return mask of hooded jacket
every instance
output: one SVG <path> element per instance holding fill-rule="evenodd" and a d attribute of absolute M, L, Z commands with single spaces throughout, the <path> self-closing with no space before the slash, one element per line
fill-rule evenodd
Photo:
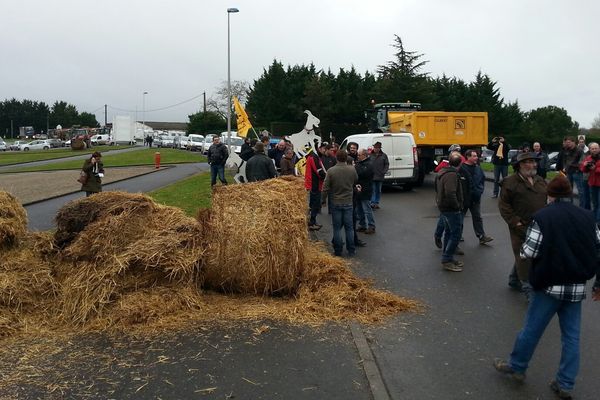
<path fill-rule="evenodd" d="M 458 212 L 462 211 L 464 202 L 462 189 L 459 176 L 455 167 L 449 166 L 441 169 L 436 178 L 435 186 L 436 192 L 436 202 L 441 213 L 442 212 Z"/>

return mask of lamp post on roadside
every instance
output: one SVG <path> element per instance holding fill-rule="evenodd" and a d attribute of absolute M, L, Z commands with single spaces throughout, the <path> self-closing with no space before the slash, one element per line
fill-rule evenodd
<path fill-rule="evenodd" d="M 231 136 L 231 114 L 232 100 L 230 70 L 230 13 L 238 13 L 240 9 L 234 8 L 227 8 L 227 15 L 228 18 L 227 23 L 227 64 L 228 72 L 227 70 L 228 97 L 227 120 L 227 126 L 228 138 L 232 137 Z"/>
<path fill-rule="evenodd" d="M 145 144 L 146 139 L 145 130 L 145 98 L 148 93 L 149 92 L 145 91 L 143 93 L 143 101 L 142 120 L 143 118 L 142 127 L 142 138 L 144 141 L 144 146 Z"/>

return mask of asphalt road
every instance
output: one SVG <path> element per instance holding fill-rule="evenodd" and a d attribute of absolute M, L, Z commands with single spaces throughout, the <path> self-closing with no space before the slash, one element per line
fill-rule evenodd
<path fill-rule="evenodd" d="M 467 255 L 459 257 L 466 264 L 462 273 L 443 271 L 440 265 L 441 251 L 434 246 L 433 238 L 438 212 L 434 204 L 432 177 L 423 186 L 409 193 L 393 192 L 384 193 L 380 209 L 375 212 L 377 234 L 363 237 L 369 246 L 359 252 L 360 272 L 397 293 L 422 300 L 428 307 L 424 315 L 404 315 L 380 328 L 372 328 L 366 333 L 392 399 L 551 399 L 555 397 L 547 385 L 555 376 L 560 356 L 560 335 L 557 319 L 552 322 L 541 341 L 531 363 L 525 384 L 519 385 L 499 375 L 492 367 L 493 357 L 508 357 L 516 335 L 522 325 L 527 305 L 523 295 L 507 289 L 507 279 L 513 260 L 507 227 L 498 212 L 497 199 L 490 199 L 492 184 L 487 184 L 482 209 L 486 233 L 496 239 L 488 245 L 478 245 L 469 216 L 465 220 L 463 249 Z M 581 369 L 574 393 L 577 399 L 598 399 L 600 391 L 598 376 L 600 324 L 600 302 L 584 301 L 581 343 Z"/>
<path fill-rule="evenodd" d="M 133 193 L 140 192 L 148 192 L 166 186 L 179 180 L 191 176 L 200 172 L 207 171 L 209 167 L 207 163 L 189 163 L 187 164 L 177 164 L 159 171 L 146 175 L 140 176 L 103 186 L 103 191 L 114 190 L 120 190 Z M 29 205 L 25 207 L 28 214 L 30 230 L 44 230 L 53 229 L 55 225 L 53 220 L 58 210 L 69 201 L 85 196 L 82 191 L 72 194 Z"/>
<path fill-rule="evenodd" d="M 560 354 L 560 338 L 558 324 L 553 320 L 542 340 L 532 361 L 526 382 L 520 385 L 502 377 L 492 367 L 493 357 L 507 357 L 523 320 L 527 305 L 522 295 L 507 288 L 507 275 L 513 263 L 507 229 L 497 210 L 497 200 L 489 198 L 491 185 L 487 185 L 482 208 L 486 233 L 496 238 L 487 246 L 480 246 L 473 232 L 470 218 L 466 218 L 463 244 L 465 268 L 461 274 L 441 270 L 440 251 L 434 246 L 432 237 L 438 214 L 434 201 L 431 178 L 422 187 L 407 193 L 394 190 L 383 193 L 380 211 L 376 211 L 377 234 L 361 236 L 369 245 L 359 249 L 355 269 L 359 275 L 373 278 L 376 286 L 386 288 L 396 293 L 421 300 L 428 307 L 422 315 L 404 314 L 380 326 L 363 328 L 391 399 L 554 399 L 548 384 L 555 374 Z M 158 364 L 152 362 L 151 348 L 157 348 L 156 343 L 90 343 L 101 351 L 115 352 L 109 372 L 101 374 L 102 382 L 111 382 L 111 387 L 93 387 L 112 398 L 189 398 L 203 394 L 208 398 L 263 399 L 372 399 L 359 357 L 346 325 L 330 325 L 315 331 L 311 328 L 294 327 L 266 322 L 276 328 L 255 341 L 251 340 L 252 324 L 226 330 L 218 328 L 183 333 L 158 345 L 165 356 L 182 362 Z M 597 399 L 600 391 L 597 368 L 600 356 L 598 347 L 600 304 L 587 299 L 583 306 L 581 370 L 574 393 L 577 399 Z M 127 191 L 144 191 L 161 186 L 204 169 L 206 165 L 192 164 L 114 184 Z M 56 209 L 78 194 L 27 207 L 31 229 L 48 229 Z M 80 365 L 72 366 L 74 376 L 81 372 L 85 383 L 99 383 L 94 377 L 94 368 L 82 360 Z M 326 226 L 316 236 L 327 242 L 331 239 L 328 214 L 322 214 L 318 221 Z M 66 394 L 74 398 L 86 397 L 82 386 Z M 35 387 L 20 393 L 38 394 Z M 197 392 L 214 386 L 214 392 Z"/>

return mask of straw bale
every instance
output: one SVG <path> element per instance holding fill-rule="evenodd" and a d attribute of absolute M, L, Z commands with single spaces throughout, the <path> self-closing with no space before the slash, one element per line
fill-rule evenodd
<path fill-rule="evenodd" d="M 187 216 L 179 209 L 157 205 L 148 196 L 114 192 L 105 192 L 66 205 L 59 213 L 60 226 L 55 235 L 56 240 L 62 243 L 63 248 L 60 254 L 64 263 L 58 268 L 57 275 L 62 287 L 62 318 L 77 325 L 85 323 L 92 318 L 106 315 L 105 310 L 127 293 L 174 282 L 188 284 L 197 282 L 205 250 L 203 245 L 204 227 L 195 220 Z M 72 221 L 77 214 L 87 223 Z"/>
<path fill-rule="evenodd" d="M 102 192 L 92 196 L 79 199 L 68 203 L 59 210 L 55 218 L 57 228 L 55 234 L 55 241 L 58 247 L 63 248 L 68 245 L 83 230 L 90 224 L 99 219 L 112 215 L 117 216 L 122 215 L 125 219 L 129 216 L 135 216 L 142 219 L 156 210 L 159 206 L 149 197 L 141 194 L 133 194 L 121 192 Z"/>
<path fill-rule="evenodd" d="M 283 180 L 279 178 L 241 185 L 232 185 L 217 187 L 213 193 L 212 210 L 207 236 L 209 241 L 206 262 L 203 272 L 204 286 L 229 292 L 264 295 L 282 295 L 294 293 L 298 286 L 304 263 L 304 252 L 307 241 L 306 216 L 306 194 L 302 181 L 296 178 Z"/>
<path fill-rule="evenodd" d="M 24 237 L 27 231 L 27 213 L 19 201 L 11 194 L 4 191 L 0 191 L 0 253 L 4 247 L 4 249 L 18 245 L 19 241 Z"/>

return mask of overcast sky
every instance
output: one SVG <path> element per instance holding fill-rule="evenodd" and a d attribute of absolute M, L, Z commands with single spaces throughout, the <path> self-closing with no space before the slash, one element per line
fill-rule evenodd
<path fill-rule="evenodd" d="M 362 74 L 392 59 L 394 33 L 401 37 L 407 49 L 423 53 L 429 62 L 424 69 L 434 77 L 444 74 L 471 81 L 480 69 L 497 82 L 505 101 L 518 101 L 523 111 L 550 105 L 562 107 L 583 127 L 588 127 L 600 111 L 600 2 L 591 0 L 560 1 L 524 0 L 482 1 L 460 0 L 320 0 L 287 1 L 262 0 L 211 1 L 206 0 L 2 0 L 0 4 L 0 99 L 13 98 L 43 101 L 51 105 L 57 99 L 76 105 L 79 111 L 95 112 L 99 122 L 104 123 L 104 104 L 108 104 L 108 120 L 137 109 L 140 121 L 144 95 L 147 121 L 188 121 L 187 116 L 201 109 L 202 98 L 161 111 L 154 110 L 177 104 L 206 92 L 209 98 L 227 77 L 227 7 L 237 7 L 241 12 L 231 15 L 231 79 L 253 82 L 275 58 L 287 65 L 315 63 L 315 67 L 334 71 L 353 66 Z"/>

